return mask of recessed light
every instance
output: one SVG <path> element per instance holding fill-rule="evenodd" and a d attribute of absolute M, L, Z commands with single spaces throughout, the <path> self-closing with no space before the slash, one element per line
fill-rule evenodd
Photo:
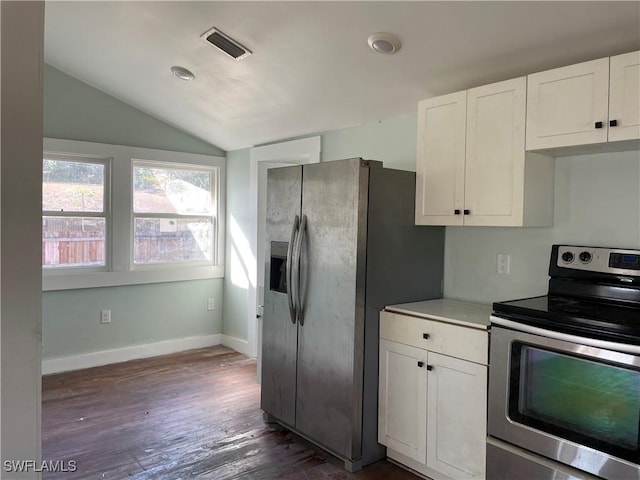
<path fill-rule="evenodd" d="M 180 66 L 172 66 L 171 68 L 171 72 L 178 78 L 182 80 L 187 81 L 194 80 L 195 76 L 192 72 L 185 68 Z"/>
<path fill-rule="evenodd" d="M 392 54 L 398 51 L 401 47 L 401 43 L 398 37 L 394 34 L 382 32 L 378 32 L 369 36 L 368 40 L 368 44 L 375 52 L 383 54 Z"/>

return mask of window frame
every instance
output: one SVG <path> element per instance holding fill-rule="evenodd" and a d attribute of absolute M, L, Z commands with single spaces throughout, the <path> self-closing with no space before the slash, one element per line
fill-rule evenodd
<path fill-rule="evenodd" d="M 105 244 L 104 248 L 105 264 L 102 266 L 88 265 L 84 266 L 50 266 L 42 265 L 43 275 L 57 275 L 65 273 L 73 274 L 93 272 L 105 272 L 110 270 L 111 266 L 111 234 L 112 228 L 111 221 L 111 166 L 112 158 L 91 155 L 63 154 L 43 150 L 43 166 L 45 159 L 70 162 L 81 163 L 99 164 L 104 166 L 103 193 L 103 212 L 62 211 L 42 210 L 42 219 L 49 217 L 86 218 L 86 217 L 101 218 L 105 218 L 105 236 L 104 240 Z"/>
<path fill-rule="evenodd" d="M 132 159 L 131 168 L 132 194 L 130 227 L 131 235 L 131 250 L 130 265 L 132 270 L 142 270 L 176 268 L 194 266 L 212 266 L 218 263 L 220 252 L 218 248 L 219 239 L 218 228 L 220 214 L 218 197 L 219 187 L 219 170 L 215 167 L 195 164 L 163 162 L 145 159 Z M 133 178 L 135 166 L 146 166 L 152 168 L 160 168 L 186 170 L 207 171 L 212 175 L 211 190 L 211 197 L 212 213 L 208 215 L 204 214 L 192 214 L 145 212 L 135 213 L 133 199 L 134 191 Z M 213 226 L 212 255 L 211 261 L 170 262 L 146 263 L 135 263 L 135 218 L 178 218 L 182 219 L 195 218 L 211 218 Z"/>
<path fill-rule="evenodd" d="M 45 138 L 43 151 L 51 155 L 110 158 L 110 209 L 111 215 L 110 256 L 109 269 L 100 271 L 88 271 L 84 268 L 71 270 L 47 269 L 46 275 L 43 268 L 43 290 L 47 291 L 180 281 L 220 278 L 224 277 L 225 248 L 226 198 L 226 161 L 225 157 L 90 142 Z M 172 166 L 189 165 L 216 169 L 217 193 L 217 210 L 214 252 L 215 264 L 171 264 L 133 265 L 133 161 L 147 161 L 161 165 Z"/>

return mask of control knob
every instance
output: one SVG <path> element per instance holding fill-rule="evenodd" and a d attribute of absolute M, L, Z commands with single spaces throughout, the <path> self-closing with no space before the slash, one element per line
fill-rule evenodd
<path fill-rule="evenodd" d="M 564 263 L 569 263 L 573 262 L 574 258 L 574 254 L 572 252 L 568 251 L 567 251 L 563 253 L 561 257 Z"/>
<path fill-rule="evenodd" d="M 592 259 L 592 255 L 591 253 L 587 251 L 584 251 L 579 254 L 579 258 L 582 263 L 589 263 Z"/>

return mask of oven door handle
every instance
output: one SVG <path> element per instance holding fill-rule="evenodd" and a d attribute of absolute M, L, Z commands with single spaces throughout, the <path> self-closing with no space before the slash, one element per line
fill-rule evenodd
<path fill-rule="evenodd" d="M 563 341 L 586 345 L 598 348 L 639 355 L 640 353 L 640 346 L 596 339 L 558 332 L 528 325 L 491 315 L 490 318 L 492 324 L 503 326 L 514 330 L 529 333 Z"/>

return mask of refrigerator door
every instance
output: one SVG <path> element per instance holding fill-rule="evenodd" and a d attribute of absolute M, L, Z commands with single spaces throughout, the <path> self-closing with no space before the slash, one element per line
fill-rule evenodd
<path fill-rule="evenodd" d="M 298 354 L 296 427 L 301 433 L 342 457 L 349 459 L 359 458 L 361 452 L 364 319 L 364 294 L 368 172 L 367 163 L 358 158 L 303 166 L 302 215 L 307 217 L 306 233 L 302 243 L 300 273 L 302 310 L 298 329 Z"/>
<path fill-rule="evenodd" d="M 295 425 L 296 399 L 296 368 L 298 329 L 294 313 L 290 308 L 292 299 L 287 295 L 292 292 L 287 269 L 292 251 L 290 247 L 293 237 L 296 216 L 300 217 L 302 178 L 302 166 L 269 169 L 267 175 L 267 196 L 265 262 L 265 282 L 262 349 L 262 366 L 261 407 L 266 413 L 291 426 Z"/>

